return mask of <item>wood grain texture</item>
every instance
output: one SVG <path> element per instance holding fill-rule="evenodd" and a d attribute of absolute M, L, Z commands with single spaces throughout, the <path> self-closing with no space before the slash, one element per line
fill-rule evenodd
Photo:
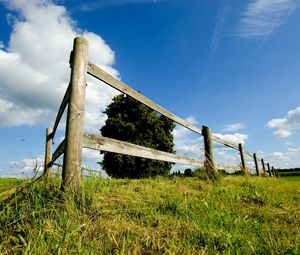
<path fill-rule="evenodd" d="M 137 91 L 132 88 L 124 83 L 118 80 L 114 77 L 103 70 L 99 67 L 89 62 L 87 72 L 94 77 L 102 81 L 121 92 L 129 96 L 146 105 L 152 109 L 167 117 L 177 123 L 198 134 L 202 135 L 202 129 L 195 126 L 179 117 L 167 110 L 155 103 L 151 100 Z M 212 135 L 212 140 L 219 143 L 223 144 L 228 147 L 238 150 L 238 145 L 234 144 L 219 137 L 215 135 Z M 254 155 L 250 152 L 245 150 L 244 152 L 251 157 Z"/>
<path fill-rule="evenodd" d="M 46 142 L 45 153 L 44 170 L 44 176 L 46 176 L 48 178 L 51 174 L 51 166 L 48 164 L 51 162 L 52 158 L 51 150 L 52 148 L 52 130 L 51 128 L 47 128 L 46 131 Z"/>
<path fill-rule="evenodd" d="M 56 149 L 52 156 L 51 166 L 52 165 L 53 165 L 56 160 L 64 153 L 65 147 L 65 140 L 63 140 Z"/>
<path fill-rule="evenodd" d="M 53 129 L 52 136 L 52 138 L 54 138 L 56 131 L 60 121 L 67 106 L 69 101 L 70 93 L 70 85 L 68 85 L 68 87 L 66 91 L 60 106 L 58 112 Z"/>
<path fill-rule="evenodd" d="M 151 159 L 183 164 L 199 166 L 203 166 L 203 161 L 186 157 L 180 156 L 174 154 L 153 149 L 117 140 L 110 138 L 95 135 L 86 133 L 84 133 L 83 138 L 83 147 L 92 149 L 123 154 L 133 156 Z"/>
<path fill-rule="evenodd" d="M 132 88 L 124 83 L 118 80 L 97 66 L 91 63 L 88 63 L 88 74 L 89 74 L 98 79 L 102 81 L 121 92 L 129 96 L 146 105 L 152 109 L 165 116 L 177 123 L 199 134 L 202 134 L 202 129 L 198 128 L 172 113 L 155 103 L 151 100 L 137 91 Z"/>
<path fill-rule="evenodd" d="M 62 184 L 62 189 L 72 192 L 76 192 L 80 189 L 81 168 L 82 146 L 83 125 L 85 101 L 86 80 L 88 57 L 88 43 L 86 39 L 82 37 L 77 37 L 74 41 L 71 69 L 70 88 L 70 95 L 68 107 L 65 139 L 66 141 L 63 163 Z"/>
<path fill-rule="evenodd" d="M 205 126 L 202 126 L 202 132 L 204 140 L 204 144 L 205 158 L 204 166 L 209 177 L 209 178 L 213 179 L 217 176 L 215 175 L 217 170 L 215 167 L 214 158 L 213 148 L 213 144 L 211 134 L 211 132 L 209 128 Z"/>
<path fill-rule="evenodd" d="M 81 169 L 81 171 L 88 171 L 92 173 L 96 173 L 100 174 L 101 172 L 101 171 L 94 169 L 87 168 L 82 166 Z M 56 167 L 61 168 L 64 166 L 61 164 L 57 163 L 53 163 L 53 166 L 58 166 Z"/>

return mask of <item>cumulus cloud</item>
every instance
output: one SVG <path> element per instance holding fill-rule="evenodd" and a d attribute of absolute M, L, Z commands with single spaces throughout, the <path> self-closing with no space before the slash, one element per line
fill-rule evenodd
<path fill-rule="evenodd" d="M 35 175 L 37 172 L 37 174 L 41 174 L 43 172 L 44 168 L 44 158 L 43 156 L 39 156 L 36 158 L 26 158 L 21 160 L 9 162 L 9 166 L 11 170 L 10 173 L 11 175 L 24 176 L 30 177 Z"/>
<path fill-rule="evenodd" d="M 268 155 L 266 155 L 266 157 L 275 167 L 284 168 L 288 168 L 299 167 L 300 163 L 300 159 L 299 161 L 300 155 L 300 147 L 290 147 L 283 151 L 275 151 Z"/>
<path fill-rule="evenodd" d="M 234 124 L 229 124 L 225 126 L 224 131 L 233 132 L 239 131 L 245 128 L 245 125 L 242 123 L 232 123 Z"/>
<path fill-rule="evenodd" d="M 240 159 L 239 152 L 230 148 L 226 147 L 217 147 L 216 149 L 215 147 L 214 154 L 215 160 L 219 165 L 226 166 L 239 166 L 240 162 Z"/>
<path fill-rule="evenodd" d="M 203 150 L 203 139 L 201 135 L 198 135 L 186 128 L 181 126 L 182 125 L 176 125 L 176 126 L 173 132 L 175 146 L 176 154 L 193 158 L 203 158 L 204 153 Z M 194 125 L 198 124 L 197 123 L 196 119 L 192 116 L 189 117 L 184 120 Z"/>
<path fill-rule="evenodd" d="M 41 155 L 35 158 L 26 158 L 19 160 L 9 162 L 7 167 L 9 170 L 9 175 L 7 171 L 5 171 L 0 169 L 0 176 L 3 177 L 32 177 L 37 174 L 38 176 L 42 174 L 44 170 L 44 156 Z M 100 155 L 99 151 L 93 150 L 89 150 L 83 147 L 82 160 L 82 165 L 90 169 L 97 169 L 100 167 L 95 163 L 103 160 L 103 155 Z M 53 164 L 52 168 L 52 172 L 62 172 L 62 167 Z M 62 157 L 60 157 L 57 163 L 62 164 Z"/>
<path fill-rule="evenodd" d="M 88 162 L 90 161 L 95 163 L 101 161 L 102 161 L 103 157 L 103 154 L 100 154 L 100 152 L 96 150 L 86 149 L 88 148 L 83 148 L 82 154 L 83 160 L 83 161 Z"/>
<path fill-rule="evenodd" d="M 293 132 L 300 128 L 300 107 L 299 107 L 287 112 L 287 116 L 283 118 L 273 119 L 269 121 L 268 120 L 267 127 L 277 129 L 277 130 L 273 132 L 273 135 L 279 137 L 283 138 L 291 136 Z"/>
<path fill-rule="evenodd" d="M 179 125 L 178 124 L 173 132 L 174 137 L 176 154 L 181 155 L 188 156 L 186 157 L 196 158 L 204 160 L 204 150 L 203 137 L 194 133 L 187 129 Z M 230 169 L 235 170 L 240 169 L 240 159 L 239 152 L 223 145 L 218 143 L 214 143 L 214 149 L 215 159 L 219 167 L 223 169 L 229 170 Z M 244 145 L 249 135 L 240 133 L 228 134 L 221 134 L 217 133 L 213 135 L 220 137 L 220 138 L 235 144 L 241 143 Z M 195 125 L 197 122 L 194 117 L 190 117 L 185 120 Z M 238 123 L 239 125 L 232 126 L 236 128 L 243 128 L 242 124 Z M 188 167 L 186 166 L 180 167 L 182 168 L 175 167 L 175 169 L 183 169 Z"/>
<path fill-rule="evenodd" d="M 84 36 L 89 42 L 89 60 L 103 68 L 115 76 L 119 76 L 118 71 L 113 68 L 115 60 L 114 52 L 99 35 L 79 29 L 69 16 L 65 7 L 56 5 L 50 0 L 0 0 L 10 11 L 9 19 L 13 29 L 6 48 L 1 41 L 0 48 L 0 76 L 1 80 L 0 95 L 0 127 L 18 126 L 23 124 L 52 126 L 59 106 L 69 81 L 70 71 L 68 62 L 73 40 L 77 36 Z M 91 77 L 87 80 L 88 85 L 86 97 L 85 129 L 95 131 L 104 123 L 105 119 L 103 112 L 113 96 L 117 94 L 116 91 Z"/>
<path fill-rule="evenodd" d="M 241 20 L 239 26 L 238 32 L 239 36 L 246 38 L 255 37 L 264 37 L 266 38 L 273 33 L 274 30 L 279 27 L 286 22 L 287 17 L 299 6 L 298 0 L 252 0 L 247 6 L 244 12 Z"/>
<path fill-rule="evenodd" d="M 239 143 L 245 144 L 245 142 L 248 138 L 248 135 L 246 134 L 237 133 L 233 134 L 223 134 L 215 133 L 214 135 L 224 140 L 228 141 L 237 145 Z"/>

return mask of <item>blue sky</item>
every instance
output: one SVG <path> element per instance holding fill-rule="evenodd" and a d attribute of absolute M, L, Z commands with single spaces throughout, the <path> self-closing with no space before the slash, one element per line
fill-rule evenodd
<path fill-rule="evenodd" d="M 0 0 L 0 157 L 0 172 L 2 176 L 31 174 L 34 163 L 43 164 L 45 128 L 52 126 L 69 78 L 68 58 L 74 36 L 85 36 L 90 44 L 90 60 L 161 105 L 198 126 L 208 125 L 215 134 L 234 142 L 243 142 L 248 150 L 256 152 L 276 167 L 296 167 L 300 165 L 300 140 L 299 136 L 300 122 L 300 74 L 299 70 L 300 62 L 300 5 L 298 0 L 155 0 L 106 0 L 96 1 L 62 0 L 58 1 L 42 0 Z M 117 92 L 89 77 L 88 83 L 85 125 L 87 131 L 98 133 L 105 120 L 102 112 Z M 201 138 L 178 126 L 174 132 L 177 154 L 203 158 Z M 218 162 L 238 165 L 238 153 L 217 145 L 215 152 Z M 99 160 L 98 152 L 83 150 L 86 164 Z M 64 136 L 63 124 L 55 141 L 55 147 Z"/>

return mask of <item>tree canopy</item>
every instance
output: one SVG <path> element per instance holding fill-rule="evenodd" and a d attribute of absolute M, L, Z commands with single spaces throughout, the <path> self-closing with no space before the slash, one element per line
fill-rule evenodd
<path fill-rule="evenodd" d="M 124 95 L 119 95 L 113 98 L 113 102 L 109 105 L 105 111 L 108 117 L 104 125 L 101 129 L 102 136 L 117 139 L 146 147 L 173 153 L 174 145 L 172 131 L 175 126 L 174 122 L 156 112 L 132 98 Z M 172 163 L 124 155 L 107 152 L 102 152 L 104 155 L 102 166 L 109 176 L 117 178 L 141 178 L 169 174 L 171 169 Z"/>

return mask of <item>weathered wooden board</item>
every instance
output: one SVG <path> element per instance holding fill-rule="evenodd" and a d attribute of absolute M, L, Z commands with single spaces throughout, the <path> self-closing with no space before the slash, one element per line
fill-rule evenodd
<path fill-rule="evenodd" d="M 118 80 L 97 66 L 89 62 L 88 64 L 88 68 L 87 72 L 94 77 L 102 81 L 121 92 L 133 98 L 146 105 L 152 109 L 167 117 L 177 123 L 181 125 L 198 134 L 202 134 L 202 129 L 195 126 L 191 124 L 179 117 L 172 113 L 155 103 L 151 100 L 129 86 L 122 82 Z M 212 140 L 213 140 L 224 145 L 238 150 L 238 146 L 230 142 L 224 140 L 212 134 Z M 253 157 L 253 154 L 251 152 L 245 151 L 245 155 L 246 154 L 250 156 Z"/>
<path fill-rule="evenodd" d="M 65 140 L 63 140 L 56 149 L 52 156 L 52 159 L 50 163 L 52 166 L 56 160 L 64 153 L 65 145 Z"/>
<path fill-rule="evenodd" d="M 70 95 L 70 87 L 68 84 L 68 87 L 66 91 L 60 106 L 59 109 L 55 122 L 53 129 L 52 135 L 52 139 L 53 138 L 55 134 L 60 121 L 63 115 L 64 111 L 68 104 Z"/>
<path fill-rule="evenodd" d="M 88 73 L 94 77 L 97 78 L 102 81 L 121 92 L 124 93 L 129 96 L 146 105 L 152 109 L 167 117 L 177 123 L 199 134 L 203 134 L 201 128 L 198 128 L 179 117 L 170 112 L 162 107 L 158 105 L 148 98 L 132 88 L 124 83 L 118 80 L 111 75 L 104 71 L 100 68 L 92 63 L 88 63 Z"/>
<path fill-rule="evenodd" d="M 95 169 L 85 168 L 87 167 L 81 167 L 81 170 L 84 171 L 88 171 L 94 173 L 100 173 L 100 171 Z M 53 163 L 53 166 L 56 166 L 61 168 L 64 166 L 61 164 L 57 163 Z"/>
<path fill-rule="evenodd" d="M 92 149 L 105 151 L 123 154 L 133 156 L 151 159 L 183 164 L 199 166 L 203 166 L 203 161 L 186 157 L 180 156 L 174 154 L 153 149 L 117 140 L 105 137 L 95 135 L 86 133 L 84 133 L 83 138 L 83 147 Z"/>
<path fill-rule="evenodd" d="M 230 170 L 234 171 L 232 170 L 236 171 L 241 170 L 241 166 L 239 165 L 228 165 L 220 163 L 215 163 L 215 165 L 216 169 L 221 170 Z"/>

